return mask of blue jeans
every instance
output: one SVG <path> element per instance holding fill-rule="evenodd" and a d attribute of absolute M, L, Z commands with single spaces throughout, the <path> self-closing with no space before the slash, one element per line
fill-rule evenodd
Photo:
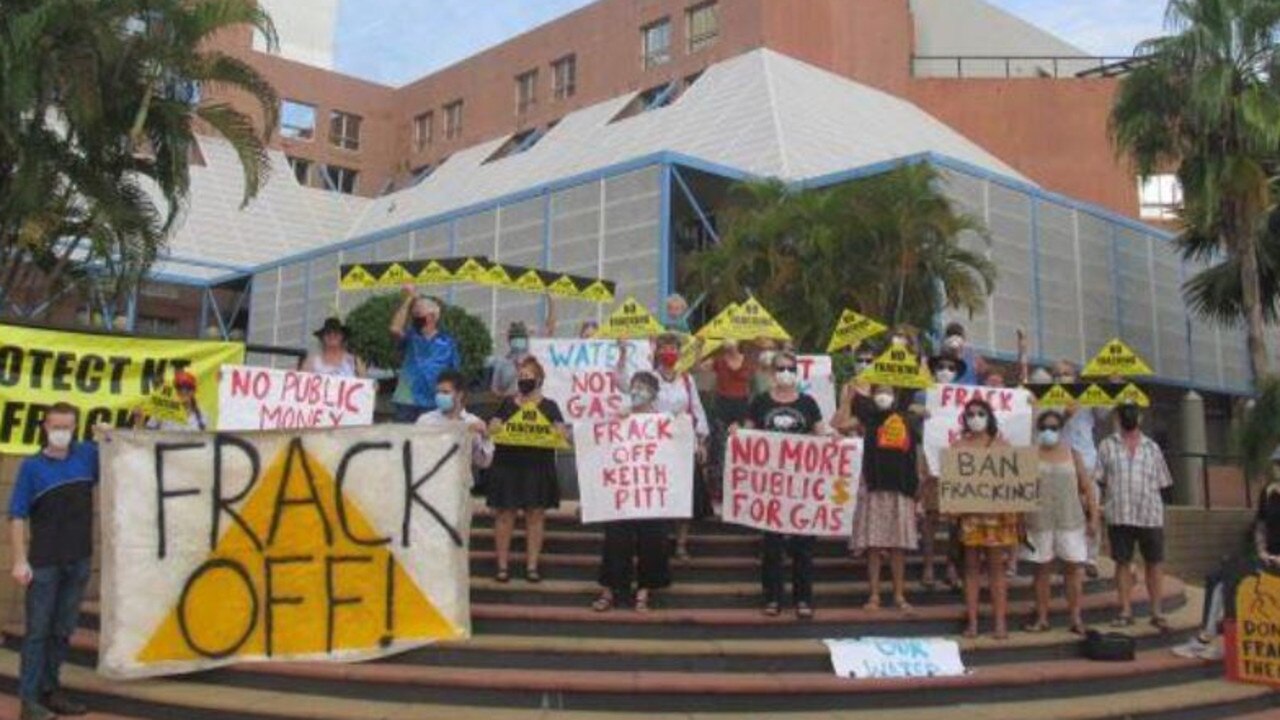
<path fill-rule="evenodd" d="M 44 695 L 59 688 L 59 670 L 67 654 L 69 639 L 77 624 L 81 604 L 91 571 L 91 560 L 87 558 L 76 562 L 33 569 L 33 577 L 25 596 L 26 632 L 22 647 L 19 692 L 21 700 L 38 703 Z"/>

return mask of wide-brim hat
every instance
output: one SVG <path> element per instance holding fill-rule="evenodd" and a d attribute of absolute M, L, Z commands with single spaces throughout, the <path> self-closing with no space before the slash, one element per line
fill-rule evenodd
<path fill-rule="evenodd" d="M 950 355 L 934 355 L 928 359 L 927 363 L 931 373 L 936 373 L 936 369 L 937 365 L 944 361 L 948 362 L 954 365 L 956 369 L 956 377 L 964 376 L 967 372 L 967 363 L 963 360 Z"/>
<path fill-rule="evenodd" d="M 321 328 L 313 333 L 316 338 L 321 338 L 326 334 L 332 332 L 340 333 L 345 338 L 350 337 L 350 329 L 337 317 L 330 317 L 325 320 Z"/>

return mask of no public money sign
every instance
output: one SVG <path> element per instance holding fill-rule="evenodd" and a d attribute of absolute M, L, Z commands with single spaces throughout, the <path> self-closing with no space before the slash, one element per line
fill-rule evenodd
<path fill-rule="evenodd" d="M 221 369 L 219 384 L 219 411 L 218 430 L 225 431 L 295 429 L 366 426 L 372 424 L 376 397 L 376 386 L 373 380 L 329 376 L 310 373 L 241 366 L 226 366 Z"/>

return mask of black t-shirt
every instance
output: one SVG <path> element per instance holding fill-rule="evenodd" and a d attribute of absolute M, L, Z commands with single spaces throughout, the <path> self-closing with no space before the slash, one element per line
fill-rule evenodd
<path fill-rule="evenodd" d="M 815 427 L 822 422 L 822 413 L 816 401 L 808 394 L 800 394 L 796 400 L 790 403 L 779 403 L 768 393 L 764 393 L 752 399 L 748 416 L 755 428 L 764 431 L 791 434 L 812 434 Z"/>
<path fill-rule="evenodd" d="M 1263 524 L 1266 541 L 1266 553 L 1274 555 L 1280 555 L 1280 489 L 1274 490 L 1269 486 L 1263 489 L 1258 502 L 1256 520 L 1258 524 Z"/>
<path fill-rule="evenodd" d="M 869 399 L 858 397 L 855 401 L 855 411 L 864 429 L 863 479 L 869 491 L 892 491 L 908 496 L 915 496 L 919 485 L 917 455 L 922 439 L 922 430 L 919 423 L 905 412 L 896 409 L 881 412 Z"/>

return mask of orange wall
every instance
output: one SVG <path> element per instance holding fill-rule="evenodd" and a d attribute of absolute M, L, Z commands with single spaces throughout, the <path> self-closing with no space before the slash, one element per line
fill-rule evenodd
<path fill-rule="evenodd" d="M 904 94 L 910 78 L 910 62 L 914 40 L 914 24 L 906 0 L 805 0 L 801 3 L 790 0 L 765 0 L 763 10 L 764 32 L 767 46 L 779 52 L 898 95 Z"/>

